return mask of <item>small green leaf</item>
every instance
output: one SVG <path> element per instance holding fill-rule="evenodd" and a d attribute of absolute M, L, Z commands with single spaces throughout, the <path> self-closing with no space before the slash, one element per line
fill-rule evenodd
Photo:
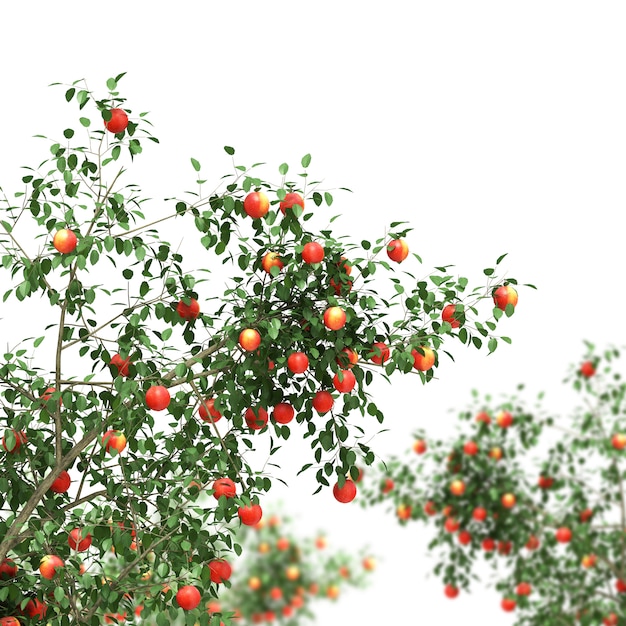
<path fill-rule="evenodd" d="M 117 87 L 117 83 L 115 79 L 113 78 L 109 78 L 106 83 L 107 87 L 109 90 L 110 91 L 114 91 Z"/>
<path fill-rule="evenodd" d="M 224 146 L 224 149 L 226 153 L 232 156 L 235 154 L 235 149 L 229 146 Z"/>
<path fill-rule="evenodd" d="M 83 127 L 89 127 L 91 122 L 90 121 L 88 118 L 82 117 L 79 120 Z"/>
<path fill-rule="evenodd" d="M 191 163 L 195 171 L 198 172 L 200 171 L 201 167 L 200 163 L 194 158 L 191 158 Z"/>
<path fill-rule="evenodd" d="M 287 163 L 282 163 L 279 167 L 279 173 L 284 176 L 285 175 L 287 174 L 289 168 Z"/>
<path fill-rule="evenodd" d="M 303 157 L 302 156 L 301 164 L 303 168 L 305 168 L 309 167 L 311 160 L 311 156 L 312 155 L 308 154 Z"/>

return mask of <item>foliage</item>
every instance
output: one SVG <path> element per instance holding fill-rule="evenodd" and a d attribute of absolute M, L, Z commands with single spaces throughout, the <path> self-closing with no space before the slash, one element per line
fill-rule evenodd
<path fill-rule="evenodd" d="M 508 338 L 494 335 L 499 320 L 514 313 L 515 304 L 507 299 L 517 280 L 496 276 L 496 266 L 485 269 L 486 283 L 475 287 L 443 265 L 421 280 L 411 274 L 420 258 L 414 253 L 405 260 L 407 271 L 400 272 L 383 257 L 390 238 L 405 238 L 412 229 L 398 221 L 373 242 L 352 243 L 329 228 L 307 230 L 335 203 L 332 193 L 309 179 L 310 154 L 303 157 L 296 175 L 288 181 L 289 165 L 279 165 L 280 183 L 269 182 L 256 173 L 261 164 L 238 165 L 229 146 L 232 168 L 214 191 L 207 193 L 200 160 L 191 158 L 198 190 L 169 200 L 170 211 L 160 212 L 127 173 L 148 144 L 155 143 L 147 113 L 133 113 L 117 88 L 123 74 L 107 81 L 108 95 L 99 99 L 80 81 L 64 86 L 66 102 L 79 106 L 75 127 L 64 129 L 61 139 L 48 139 L 48 158 L 24 170 L 24 190 L 3 201 L 0 242 L 6 312 L 38 311 L 25 336 L 7 348 L 0 363 L 1 420 L 5 435 L 4 475 L 0 479 L 0 561 L 9 556 L 18 566 L 17 576 L 0 582 L 4 615 L 15 615 L 33 594 L 50 605 L 47 618 L 52 624 L 99 624 L 103 614 L 116 614 L 122 598 L 140 586 L 148 565 L 174 592 L 179 585 L 197 583 L 205 601 L 217 595 L 207 563 L 242 549 L 226 526 L 243 506 L 257 502 L 271 487 L 271 478 L 246 462 L 246 452 L 266 446 L 271 457 L 291 435 L 289 420 L 276 420 L 279 403 L 290 404 L 311 443 L 312 459 L 302 470 L 314 469 L 320 488 L 357 477 L 357 462 L 372 464 L 374 453 L 360 440 L 364 429 L 347 419 L 355 411 L 383 422 L 383 415 L 366 390 L 377 372 L 388 380 L 395 370 L 415 376 L 424 384 L 433 378 L 445 345 L 454 341 L 491 351 Z M 100 570 L 113 549 L 121 567 L 113 582 L 81 571 L 81 559 L 67 543 L 72 530 L 93 537 L 88 555 Z M 169 239 L 179 224 L 197 237 L 197 247 L 187 246 L 188 258 L 201 258 L 201 269 L 193 269 Z M 198 503 L 199 491 L 210 493 L 221 479 L 232 480 L 236 491 L 217 497 L 213 507 Z M 230 282 L 221 297 L 209 275 L 219 259 L 230 268 Z M 338 305 L 346 314 L 345 326 L 331 331 L 324 322 L 324 311 Z M 38 571 L 42 557 L 60 557 L 65 565 L 48 579 Z M 317 391 L 331 391 L 334 406 L 326 412 L 313 409 Z M 323 260 L 303 261 L 305 245 L 314 241 L 323 247 Z M 171 604 L 169 595 L 153 595 L 151 610 L 166 611 Z M 454 305 L 455 325 L 441 318 L 444 307 Z M 503 303 L 493 307 L 493 292 L 506 286 Z M 389 345 L 392 354 L 384 361 L 374 343 Z M 209 616 L 190 613 L 186 620 L 205 625 Z M 385 283 L 393 285 L 392 297 L 381 297 Z M 344 348 L 359 358 L 356 364 L 345 359 Z M 299 364 L 309 364 L 294 374 L 293 352 Z M 15 327 L 4 326 L 5 336 L 14 336 Z"/>
<path fill-rule="evenodd" d="M 455 437 L 446 441 L 429 439 L 423 430 L 415 432 L 415 445 L 403 458 L 395 456 L 369 473 L 360 503 L 365 506 L 381 503 L 391 504 L 400 525 L 419 520 L 435 525 L 436 535 L 428 548 L 440 551 L 434 571 L 448 587 L 469 590 L 476 577 L 476 565 L 483 560 L 493 567 L 496 589 L 503 594 L 503 609 L 515 610 L 517 626 L 554 626 L 572 624 L 623 623 L 626 607 L 626 503 L 624 498 L 625 410 L 626 384 L 615 363 L 621 352 L 613 347 L 600 353 L 589 343 L 583 364 L 571 369 L 565 382 L 582 395 L 583 403 L 570 419 L 551 417 L 542 407 L 542 393 L 532 409 L 514 394 L 497 403 L 489 394 L 482 397 L 475 391 L 472 406 L 459 414 L 461 424 Z M 556 435 L 554 443 L 539 449 L 549 435 Z"/>

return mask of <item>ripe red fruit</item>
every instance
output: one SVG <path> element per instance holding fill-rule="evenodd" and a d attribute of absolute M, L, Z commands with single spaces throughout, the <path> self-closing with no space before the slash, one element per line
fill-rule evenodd
<path fill-rule="evenodd" d="M 357 491 L 356 485 L 351 479 L 347 479 L 344 484 L 340 489 L 338 481 L 333 488 L 333 495 L 337 501 L 343 503 L 347 503 L 351 501 L 355 498 Z"/>
<path fill-rule="evenodd" d="M 69 489 L 71 483 L 71 479 L 67 471 L 63 470 L 50 486 L 50 490 L 58 494 L 67 492 Z"/>
<path fill-rule="evenodd" d="M 409 505 L 403 503 L 398 506 L 396 510 L 396 514 L 399 519 L 403 521 L 410 520 L 412 513 L 412 507 Z"/>
<path fill-rule="evenodd" d="M 215 583 L 219 584 L 229 579 L 232 573 L 232 569 L 229 563 L 223 559 L 217 559 L 210 562 L 209 561 L 209 565 L 211 581 Z"/>
<path fill-rule="evenodd" d="M 402 239 L 394 239 L 388 243 L 386 248 L 388 257 L 395 262 L 400 263 L 406 259 L 409 253 L 409 249 L 407 243 Z"/>
<path fill-rule="evenodd" d="M 522 596 L 527 596 L 531 594 L 532 589 L 530 584 L 526 582 L 522 582 L 517 585 L 516 592 L 516 594 Z"/>
<path fill-rule="evenodd" d="M 279 205 L 281 212 L 285 215 L 287 209 L 291 209 L 295 205 L 300 205 L 304 210 L 304 201 L 301 195 L 295 192 L 291 192 L 286 194 L 284 200 L 281 201 Z"/>
<path fill-rule="evenodd" d="M 9 558 L 5 558 L 0 564 L 0 580 L 7 580 L 13 578 L 17 575 L 18 568 L 16 564 Z"/>
<path fill-rule="evenodd" d="M 266 410 L 262 407 L 257 407 L 256 409 L 248 408 L 245 413 L 245 420 L 248 427 L 254 430 L 260 430 L 264 428 L 267 424 L 268 420 L 268 415 Z"/>
<path fill-rule="evenodd" d="M 304 245 L 302 253 L 302 258 L 305 263 L 310 264 L 320 263 L 324 258 L 324 249 L 319 243 L 315 242 L 309 242 Z"/>
<path fill-rule="evenodd" d="M 592 509 L 587 508 L 581 512 L 579 516 L 580 520 L 582 523 L 586 522 L 592 517 L 593 513 Z"/>
<path fill-rule="evenodd" d="M 366 358 L 370 359 L 374 363 L 378 365 L 382 365 L 389 359 L 390 353 L 390 349 L 385 343 L 381 342 L 377 342 L 372 345 L 372 349 Z"/>
<path fill-rule="evenodd" d="M 603 618 L 603 622 L 604 626 L 618 626 L 618 618 L 617 614 L 613 613 L 609 614 Z"/>
<path fill-rule="evenodd" d="M 344 347 L 341 351 L 336 359 L 336 363 L 343 369 L 350 369 L 356 365 L 359 359 L 358 355 L 355 351 L 350 348 Z"/>
<path fill-rule="evenodd" d="M 292 421 L 294 417 L 295 413 L 294 407 L 287 403 L 280 403 L 275 406 L 273 411 L 272 416 L 275 422 L 281 424 L 286 424 Z"/>
<path fill-rule="evenodd" d="M 626 583 L 623 579 L 618 579 L 615 584 L 615 587 L 618 593 L 626 593 Z"/>
<path fill-rule="evenodd" d="M 510 412 L 506 411 L 501 411 L 496 417 L 496 424 L 502 428 L 506 428 L 510 427 L 513 423 L 513 417 Z"/>
<path fill-rule="evenodd" d="M 430 370 L 433 366 L 435 362 L 435 352 L 427 346 L 420 346 L 420 350 L 423 352 L 423 356 L 417 348 L 412 349 L 411 353 L 414 359 L 413 367 L 422 372 Z"/>
<path fill-rule="evenodd" d="M 424 511 L 426 514 L 431 516 L 436 514 L 436 509 L 435 504 L 431 501 L 427 501 L 424 506 Z"/>
<path fill-rule="evenodd" d="M 238 515 L 241 521 L 244 525 L 253 526 L 257 524 L 261 520 L 262 516 L 262 509 L 260 505 L 256 504 L 252 504 L 249 506 L 240 506 L 238 510 Z"/>
<path fill-rule="evenodd" d="M 31 619 L 35 618 L 38 620 L 43 620 L 45 617 L 47 612 L 48 606 L 37 598 L 32 598 L 34 599 L 29 600 L 25 607 L 24 606 L 24 611 Z"/>
<path fill-rule="evenodd" d="M 200 311 L 200 307 L 198 302 L 195 298 L 190 298 L 190 303 L 186 305 L 182 299 L 178 302 L 176 310 L 178 315 L 184 320 L 189 321 L 195 319 L 199 316 Z"/>
<path fill-rule="evenodd" d="M 323 317 L 323 321 L 326 327 L 331 330 L 339 330 L 344 327 L 347 319 L 345 311 L 340 306 L 331 306 L 325 310 Z"/>
<path fill-rule="evenodd" d="M 459 592 L 458 588 L 450 584 L 449 584 L 445 586 L 444 591 L 445 594 L 448 598 L 453 599 L 457 597 L 459 593 Z"/>
<path fill-rule="evenodd" d="M 56 555 L 46 555 L 41 559 L 39 569 L 42 576 L 50 581 L 57 573 L 57 569 L 64 567 L 64 561 Z"/>
<path fill-rule="evenodd" d="M 464 446 L 463 450 L 465 454 L 472 456 L 477 454 L 479 449 L 478 450 L 478 445 L 473 441 L 469 441 L 464 444 Z"/>
<path fill-rule="evenodd" d="M 0 618 L 0 626 L 21 626 L 21 624 L 19 620 L 15 617 L 11 616 L 8 616 Z"/>
<path fill-rule="evenodd" d="M 65 228 L 57 231 L 53 237 L 53 246 L 59 253 L 66 254 L 73 252 L 77 246 L 77 236 L 71 229 Z"/>
<path fill-rule="evenodd" d="M 499 541 L 497 546 L 499 554 L 507 555 L 510 554 L 512 547 L 512 543 L 509 541 Z"/>
<path fill-rule="evenodd" d="M 538 486 L 543 489 L 547 489 L 551 487 L 553 485 L 554 481 L 553 477 L 540 476 L 538 480 Z"/>
<path fill-rule="evenodd" d="M 451 325 L 452 328 L 456 328 L 460 327 L 461 323 L 460 318 L 463 313 L 456 313 L 456 304 L 449 304 L 443 308 L 442 313 L 442 321 L 447 322 Z"/>
<path fill-rule="evenodd" d="M 111 117 L 108 121 L 104 121 L 105 129 L 114 134 L 117 134 L 122 132 L 127 128 L 128 124 L 128 117 L 127 113 L 123 110 L 118 108 L 110 109 Z"/>
<path fill-rule="evenodd" d="M 222 414 L 218 410 L 214 408 L 215 400 L 214 398 L 207 398 L 200 406 L 198 413 L 200 417 L 203 421 L 214 422 L 218 421 L 222 418 Z"/>
<path fill-rule="evenodd" d="M 334 400 L 330 392 L 326 391 L 317 391 L 312 401 L 313 408 L 320 414 L 324 414 L 331 410 L 334 403 Z"/>
<path fill-rule="evenodd" d="M 190 585 L 180 587 L 176 595 L 176 601 L 181 608 L 185 610 L 194 610 L 199 604 L 201 599 L 201 595 L 198 589 L 194 586 Z"/>
<path fill-rule="evenodd" d="M 171 398 L 168 389 L 161 385 L 153 385 L 146 391 L 145 398 L 145 402 L 149 409 L 156 411 L 161 411 L 165 409 L 169 406 Z"/>
<path fill-rule="evenodd" d="M 501 606 L 504 611 L 509 612 L 513 611 L 515 609 L 516 605 L 516 604 L 515 600 L 508 598 L 504 598 L 501 602 Z"/>
<path fill-rule="evenodd" d="M 92 542 L 92 537 L 90 533 L 87 533 L 84 537 L 80 528 L 74 528 L 68 535 L 68 543 L 71 549 L 75 550 L 78 552 L 84 552 L 91 546 Z"/>
<path fill-rule="evenodd" d="M 452 533 L 458 531 L 461 523 L 451 517 L 448 517 L 444 523 L 444 527 L 446 531 Z"/>
<path fill-rule="evenodd" d="M 342 393 L 350 393 L 354 388 L 356 384 L 356 378 L 354 374 L 351 370 L 340 370 L 340 372 L 336 373 L 333 378 L 333 384 L 336 390 Z"/>
<path fill-rule="evenodd" d="M 621 450 L 626 446 L 626 435 L 621 433 L 617 433 L 612 436 L 611 444 L 614 449 Z"/>
<path fill-rule="evenodd" d="M 482 548 L 486 551 L 493 551 L 495 548 L 495 542 L 493 539 L 489 538 L 485 538 L 482 542 Z"/>
<path fill-rule="evenodd" d="M 245 197 L 243 205 L 244 205 L 244 210 L 247 215 L 255 219 L 261 218 L 266 215 L 269 209 L 269 199 L 265 193 L 261 192 L 251 192 Z"/>
<path fill-rule="evenodd" d="M 278 267 L 279 271 L 283 269 L 284 265 L 278 253 L 272 251 L 265 254 L 262 260 L 262 267 L 266 273 L 271 274 L 271 267 Z"/>
<path fill-rule="evenodd" d="M 473 510 L 472 517 L 473 519 L 480 522 L 484 521 L 487 517 L 487 511 L 485 508 L 481 507 L 477 507 Z"/>
<path fill-rule="evenodd" d="M 472 542 L 471 541 L 471 535 L 468 531 L 464 530 L 459 533 L 458 538 L 459 542 L 463 545 L 467 545 Z"/>
<path fill-rule="evenodd" d="M 125 435 L 121 432 L 117 430 L 109 430 L 104 433 L 101 440 L 102 444 L 105 448 L 106 452 L 112 453 L 112 450 L 116 450 L 118 454 L 122 452 L 125 449 L 127 441 Z"/>
<path fill-rule="evenodd" d="M 130 357 L 124 359 L 119 353 L 115 353 L 111 359 L 110 364 L 116 367 L 118 372 L 118 375 L 123 376 L 128 376 L 129 372 L 129 365 L 131 364 Z"/>
<path fill-rule="evenodd" d="M 288 539 L 284 537 L 282 537 L 277 540 L 276 545 L 276 546 L 279 551 L 286 551 L 289 547 L 290 543 Z"/>
<path fill-rule="evenodd" d="M 238 340 L 240 345 L 242 349 L 248 352 L 253 352 L 258 349 L 261 343 L 261 337 L 259 332 L 255 329 L 247 328 L 242 330 L 239 336 Z"/>
<path fill-rule="evenodd" d="M 491 419 L 488 413 L 484 412 L 480 412 L 475 418 L 475 422 L 483 422 L 487 424 L 491 424 Z"/>
<path fill-rule="evenodd" d="M 12 429 L 13 435 L 15 440 L 13 445 L 10 449 L 7 445 L 6 436 L 2 436 L 2 445 L 5 450 L 9 453 L 16 453 L 20 450 L 21 445 L 27 442 L 27 438 L 25 433 L 23 431 L 19 431 Z"/>
<path fill-rule="evenodd" d="M 514 495 L 515 494 L 508 493 L 504 493 L 501 498 L 501 502 L 504 507 L 509 509 L 514 507 L 516 503 L 516 499 Z"/>
<path fill-rule="evenodd" d="M 572 532 L 569 528 L 565 527 L 561 527 L 557 529 L 555 534 L 556 540 L 561 543 L 567 543 L 571 540 L 572 536 Z"/>
<path fill-rule="evenodd" d="M 526 549 L 530 550 L 534 550 L 538 548 L 540 544 L 539 540 L 536 536 L 532 535 L 531 535 L 525 545 Z"/>
<path fill-rule="evenodd" d="M 427 445 L 425 441 L 421 439 L 419 439 L 414 442 L 413 446 L 413 450 L 418 454 L 424 454 L 427 449 Z"/>
<path fill-rule="evenodd" d="M 287 366 L 290 371 L 295 374 L 299 374 L 303 373 L 308 369 L 309 363 L 308 357 L 305 353 L 301 352 L 292 352 L 289 356 L 287 362 Z"/>
<path fill-rule="evenodd" d="M 227 477 L 223 477 L 218 479 L 213 482 L 212 488 L 214 492 L 213 494 L 216 500 L 223 496 L 227 498 L 231 498 L 235 497 L 236 492 L 236 488 L 235 484 L 231 479 Z"/>
<path fill-rule="evenodd" d="M 383 482 L 381 488 L 381 493 L 386 494 L 392 491 L 395 485 L 393 480 L 390 478 L 386 478 Z"/>
<path fill-rule="evenodd" d="M 466 488 L 465 483 L 461 480 L 458 479 L 451 482 L 450 486 L 450 490 L 452 494 L 456 496 L 460 496 L 464 494 Z"/>
<path fill-rule="evenodd" d="M 580 368 L 580 372 L 584 377 L 589 378 L 594 375 L 596 370 L 594 365 L 592 361 L 587 361 L 582 364 Z"/>
<path fill-rule="evenodd" d="M 495 306 L 504 311 L 509 303 L 515 308 L 518 301 L 518 295 L 515 289 L 509 285 L 505 286 L 502 286 L 494 290 L 492 294 L 494 300 Z"/>

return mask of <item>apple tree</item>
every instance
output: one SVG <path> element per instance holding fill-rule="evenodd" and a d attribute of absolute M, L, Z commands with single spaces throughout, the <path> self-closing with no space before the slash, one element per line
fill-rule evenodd
<path fill-rule="evenodd" d="M 363 506 L 384 503 L 391 507 L 399 524 L 405 525 L 417 520 L 435 525 L 435 536 L 429 546 L 439 554 L 434 573 L 442 578 L 446 595 L 452 599 L 479 580 L 476 571 L 482 561 L 492 565 L 495 588 L 502 594 L 501 605 L 504 611 L 514 612 L 518 626 L 603 625 L 612 626 L 626 623 L 626 506 L 624 485 L 626 441 L 626 382 L 616 366 L 620 351 L 612 347 L 600 353 L 589 343 L 587 354 L 578 366 L 572 367 L 565 382 L 582 395 L 582 405 L 568 418 L 555 418 L 542 408 L 542 393 L 532 408 L 515 395 L 498 402 L 490 395 L 481 396 L 475 391 L 472 405 L 459 414 L 458 435 L 446 441 L 430 439 L 424 430 L 416 431 L 412 449 L 403 457 L 392 457 L 368 473 L 360 501 Z M 542 446 L 550 435 L 554 441 Z"/>
<path fill-rule="evenodd" d="M 516 279 L 497 275 L 503 254 L 476 287 L 443 265 L 419 280 L 413 275 L 422 260 L 408 249 L 410 226 L 394 221 L 380 237 L 355 243 L 332 231 L 334 195 L 309 178 L 310 154 L 303 157 L 294 176 L 286 163 L 278 166 L 279 180 L 262 178 L 260 164 L 240 165 L 231 146 L 225 148 L 233 166 L 209 192 L 199 159 L 191 158 L 195 189 L 160 203 L 151 202 L 129 173 L 146 148 L 158 143 L 146 113 L 137 111 L 118 91 L 122 74 L 107 81 L 107 94 L 100 98 L 81 81 L 62 86 L 65 100 L 77 108 L 75 123 L 52 138 L 41 136 L 46 154 L 24 169 L 22 190 L 3 196 L 0 235 L 4 337 L 10 338 L 0 362 L 4 471 L 0 481 L 0 603 L 7 624 L 42 617 L 32 604 L 44 603 L 50 624 L 98 624 L 106 614 L 118 614 L 122 599 L 143 584 L 146 567 L 159 574 L 159 584 L 146 596 L 145 607 L 160 626 L 179 618 L 205 626 L 211 618 L 206 612 L 184 611 L 172 598 L 181 586 L 196 585 L 205 601 L 218 595 L 209 564 L 241 549 L 227 525 L 244 508 L 259 504 L 272 483 L 270 477 L 247 461 L 250 451 L 266 450 L 269 457 L 288 442 L 294 424 L 304 427 L 313 452 L 302 469 L 314 471 L 320 489 L 332 486 L 336 499 L 347 503 L 356 495 L 357 463 L 372 464 L 375 454 L 361 439 L 363 430 L 349 419 L 357 412 L 383 422 L 383 415 L 366 390 L 378 373 L 388 380 L 397 371 L 428 384 L 451 343 L 492 351 L 509 337 L 496 335 L 497 325 L 513 314 L 517 303 Z M 114 580 L 89 573 L 101 569 L 112 548 L 120 566 Z M 196 235 L 182 253 L 175 240 L 180 226 Z M 225 290 L 210 272 L 221 262 L 229 271 Z M 16 338 L 16 318 L 31 315 L 24 337 Z M 198 501 L 200 492 L 212 494 L 211 507 Z M 173 594 L 158 593 L 168 583 Z"/>

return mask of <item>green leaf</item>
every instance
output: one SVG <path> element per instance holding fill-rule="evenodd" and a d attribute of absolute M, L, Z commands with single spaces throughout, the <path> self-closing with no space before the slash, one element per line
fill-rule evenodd
<path fill-rule="evenodd" d="M 279 166 L 279 173 L 284 176 L 285 175 L 287 174 L 289 168 L 287 163 L 284 163 Z"/>
<path fill-rule="evenodd" d="M 224 149 L 226 153 L 232 156 L 235 154 L 235 149 L 229 146 L 224 146 Z"/>
<path fill-rule="evenodd" d="M 90 121 L 88 118 L 83 117 L 79 118 L 79 120 L 82 126 L 89 127 L 91 122 Z"/>
<path fill-rule="evenodd" d="M 310 164 L 311 160 L 311 156 L 310 154 L 306 154 L 301 160 L 301 164 L 303 168 L 308 168 Z"/>
<path fill-rule="evenodd" d="M 117 87 L 117 81 L 113 78 L 109 78 L 106 82 L 107 87 L 110 91 L 114 91 Z"/>
<path fill-rule="evenodd" d="M 75 88 L 71 88 L 67 90 L 65 94 L 65 98 L 67 102 L 70 102 L 76 92 L 76 90 Z"/>
<path fill-rule="evenodd" d="M 194 158 L 191 158 L 191 163 L 195 171 L 198 172 L 200 171 L 201 167 L 200 163 Z"/>
<path fill-rule="evenodd" d="M 324 198 L 326 202 L 326 203 L 329 207 L 331 206 L 333 202 L 333 198 L 331 194 L 329 192 L 325 192 L 324 194 Z"/>

